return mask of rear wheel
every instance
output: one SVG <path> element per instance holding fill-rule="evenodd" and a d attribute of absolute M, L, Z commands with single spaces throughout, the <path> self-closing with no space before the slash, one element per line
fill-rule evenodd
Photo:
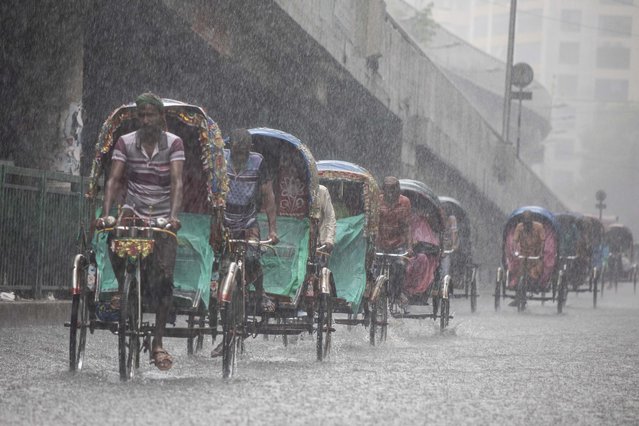
<path fill-rule="evenodd" d="M 450 304 L 449 293 L 449 283 L 445 282 L 444 283 L 441 290 L 440 309 L 440 331 L 443 332 L 449 323 Z"/>
<path fill-rule="evenodd" d="M 559 314 L 561 314 L 565 305 L 567 298 L 567 286 L 566 284 L 562 279 L 558 287 L 557 308 L 558 315 Z"/>
<path fill-rule="evenodd" d="M 497 272 L 497 273 L 494 296 L 494 305 L 495 311 L 498 311 L 500 307 L 501 291 L 501 283 L 502 277 L 501 277 L 503 273 L 500 267 Z"/>
<path fill-rule="evenodd" d="M 592 281 L 593 301 L 593 308 L 597 308 L 597 303 L 598 287 L 599 271 L 595 270 L 592 275 L 593 275 Z"/>
<path fill-rule="evenodd" d="M 135 277 L 131 273 L 127 272 L 125 276 L 125 280 L 120 302 L 120 314 L 118 328 L 118 344 L 120 380 L 125 381 L 132 379 L 134 375 L 135 369 L 139 367 L 140 344 L 139 335 L 137 284 Z"/>
<path fill-rule="evenodd" d="M 369 329 L 370 333 L 370 344 L 373 346 L 381 344 L 386 340 L 388 321 L 388 299 L 387 284 L 385 283 L 381 285 L 377 298 L 372 304 L 370 316 L 370 325 Z"/>
<path fill-rule="evenodd" d="M 80 371 L 82 369 L 86 343 L 86 338 L 89 318 L 88 317 L 88 296 L 87 292 L 84 288 L 80 294 L 73 294 L 70 327 L 69 365 L 70 372 Z"/>
<path fill-rule="evenodd" d="M 222 302 L 221 314 L 223 330 L 223 378 L 227 379 L 232 377 L 235 374 L 237 366 L 237 358 L 241 350 L 243 336 L 244 318 L 244 294 L 241 280 L 239 275 L 233 278 L 236 279 L 236 286 L 233 292 L 230 302 Z M 229 269 L 234 270 L 234 268 Z"/>
<path fill-rule="evenodd" d="M 316 348 L 317 356 L 317 360 L 320 361 L 324 360 L 330 352 L 331 342 L 332 320 L 332 308 L 329 294 L 321 294 L 318 310 L 317 339 Z"/>
<path fill-rule="evenodd" d="M 477 304 L 477 296 L 478 298 L 477 290 L 477 286 L 475 274 L 474 272 L 472 275 L 472 280 L 470 284 L 470 297 L 471 313 L 475 313 L 476 312 Z"/>

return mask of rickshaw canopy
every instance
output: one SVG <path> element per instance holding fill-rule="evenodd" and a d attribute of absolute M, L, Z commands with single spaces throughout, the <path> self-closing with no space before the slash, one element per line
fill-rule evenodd
<path fill-rule="evenodd" d="M 409 198 L 413 204 L 418 204 L 414 207 L 425 209 L 429 213 L 429 218 L 434 219 L 434 223 L 429 223 L 435 232 L 443 232 L 445 228 L 445 220 L 442 214 L 442 206 L 437 195 L 436 195 L 432 189 L 422 182 L 411 179 L 399 179 L 401 193 Z"/>

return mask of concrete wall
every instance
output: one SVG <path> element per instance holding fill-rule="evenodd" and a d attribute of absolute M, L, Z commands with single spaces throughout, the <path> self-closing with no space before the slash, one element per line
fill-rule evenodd
<path fill-rule="evenodd" d="M 516 158 L 514 146 L 504 143 L 496 131 L 487 123 L 454 85 L 421 51 L 384 10 L 382 0 L 327 0 L 320 2 L 301 2 L 294 0 L 276 0 L 277 4 L 330 53 L 358 81 L 380 100 L 388 109 L 402 120 L 403 128 L 401 146 L 402 176 L 420 179 L 433 188 L 438 194 L 452 196 L 468 207 L 474 231 L 476 260 L 492 267 L 498 263 L 502 227 L 505 216 L 517 207 L 533 204 L 544 206 L 553 211 L 561 211 L 565 209 L 561 202 L 532 171 Z"/>

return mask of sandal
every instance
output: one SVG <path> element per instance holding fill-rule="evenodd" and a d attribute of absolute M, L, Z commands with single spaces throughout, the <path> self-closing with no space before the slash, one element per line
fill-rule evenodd
<path fill-rule="evenodd" d="M 166 371 L 172 369 L 173 359 L 167 351 L 162 348 L 157 348 L 152 351 L 152 358 L 150 363 L 155 365 L 160 371 Z"/>

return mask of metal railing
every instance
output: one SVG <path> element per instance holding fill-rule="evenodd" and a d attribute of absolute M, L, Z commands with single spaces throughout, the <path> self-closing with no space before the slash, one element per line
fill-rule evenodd
<path fill-rule="evenodd" d="M 81 220 L 87 209 L 87 204 L 84 198 L 85 187 L 87 178 L 61 173 L 2 165 L 0 169 L 0 291 L 18 291 L 27 297 L 42 298 L 44 292 L 65 290 L 70 288 L 72 277 L 72 260 L 77 251 Z"/>

